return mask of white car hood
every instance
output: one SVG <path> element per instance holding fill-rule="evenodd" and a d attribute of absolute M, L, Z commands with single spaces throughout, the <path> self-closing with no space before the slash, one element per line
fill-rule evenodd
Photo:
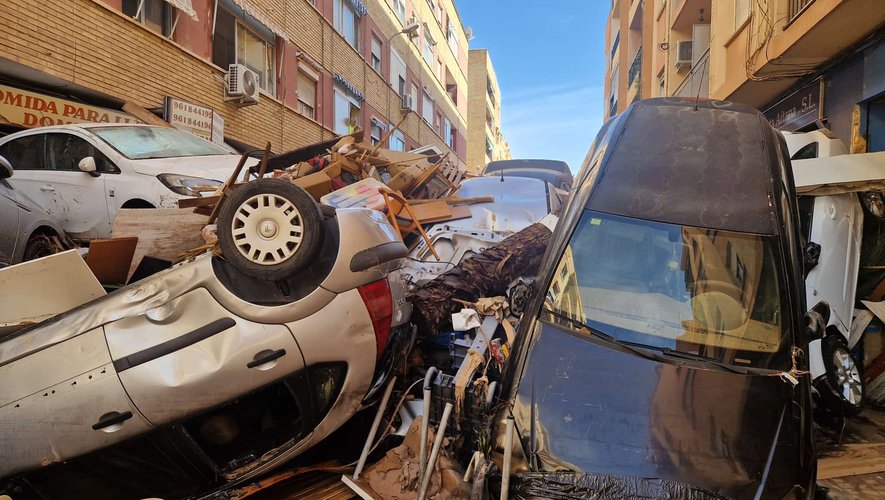
<path fill-rule="evenodd" d="M 130 160 L 129 163 L 137 173 L 154 176 L 164 173 L 169 173 L 216 180 L 223 182 L 229 178 L 239 161 L 240 155 L 219 155 L 165 158 L 134 160 Z M 246 168 L 258 163 L 258 159 L 250 158 L 246 163 Z"/>

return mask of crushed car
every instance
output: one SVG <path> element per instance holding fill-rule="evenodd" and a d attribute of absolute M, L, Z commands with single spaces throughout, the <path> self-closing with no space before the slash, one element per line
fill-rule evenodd
<path fill-rule="evenodd" d="M 221 252 L 205 253 L 0 339 L 0 478 L 0 492 L 21 499 L 89 491 L 93 497 L 183 497 L 210 493 L 255 477 L 308 450 L 377 398 L 379 390 L 410 348 L 414 333 L 387 276 L 407 251 L 398 234 L 381 213 L 363 208 L 337 209 L 321 208 L 305 191 L 285 180 L 265 178 L 240 185 L 224 203 L 218 219 Z"/>
<path fill-rule="evenodd" d="M 518 327 L 514 349 L 502 379 L 501 410 L 492 428 L 492 453 L 502 468 L 501 488 L 513 498 L 560 497 L 812 498 L 816 491 L 811 419 L 812 401 L 805 352 L 810 340 L 820 337 L 830 312 L 824 302 L 806 311 L 797 212 L 790 162 L 784 141 L 759 112 L 747 106 L 725 102 L 668 98 L 639 101 L 605 124 L 596 138 L 544 257 L 536 287 Z"/>

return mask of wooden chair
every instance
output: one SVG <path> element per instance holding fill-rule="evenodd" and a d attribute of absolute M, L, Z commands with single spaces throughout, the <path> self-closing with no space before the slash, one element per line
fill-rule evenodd
<path fill-rule="evenodd" d="M 420 222 L 406 199 L 398 192 L 388 189 L 378 189 L 384 199 L 387 210 L 387 216 L 391 224 L 399 230 L 400 234 L 403 238 L 410 233 L 417 230 L 428 246 L 431 252 L 438 261 L 441 260 Z"/>

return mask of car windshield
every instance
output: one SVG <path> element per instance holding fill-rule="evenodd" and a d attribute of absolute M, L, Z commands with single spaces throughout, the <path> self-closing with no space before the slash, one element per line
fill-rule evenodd
<path fill-rule="evenodd" d="M 774 359 L 782 360 L 788 333 L 781 323 L 781 276 L 775 265 L 775 237 L 668 224 L 586 211 L 560 261 L 546 296 L 548 308 L 620 341 L 703 356 L 738 366 L 773 368 Z"/>
<path fill-rule="evenodd" d="M 135 126 L 129 127 L 101 127 L 93 128 L 89 130 L 107 143 L 126 158 L 134 160 L 142 159 L 221 155 L 231 154 L 226 150 L 219 146 L 194 135 L 171 128 Z"/>

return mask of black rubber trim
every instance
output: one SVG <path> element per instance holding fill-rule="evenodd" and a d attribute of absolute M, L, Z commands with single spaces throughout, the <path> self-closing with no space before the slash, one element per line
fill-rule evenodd
<path fill-rule="evenodd" d="M 404 257 L 408 255 L 408 249 L 402 241 L 391 241 L 356 253 L 352 258 L 350 265 L 351 272 L 360 272 L 380 264 Z"/>
<path fill-rule="evenodd" d="M 179 350 L 222 332 L 236 325 L 236 322 L 230 318 L 222 318 L 197 329 L 168 341 L 119 359 L 113 361 L 114 368 L 118 373 L 161 357 Z"/>
<path fill-rule="evenodd" d="M 251 369 L 257 367 L 275 360 L 283 356 L 287 353 L 285 349 L 281 349 L 271 352 L 264 356 L 258 359 L 248 362 L 246 366 Z"/>

